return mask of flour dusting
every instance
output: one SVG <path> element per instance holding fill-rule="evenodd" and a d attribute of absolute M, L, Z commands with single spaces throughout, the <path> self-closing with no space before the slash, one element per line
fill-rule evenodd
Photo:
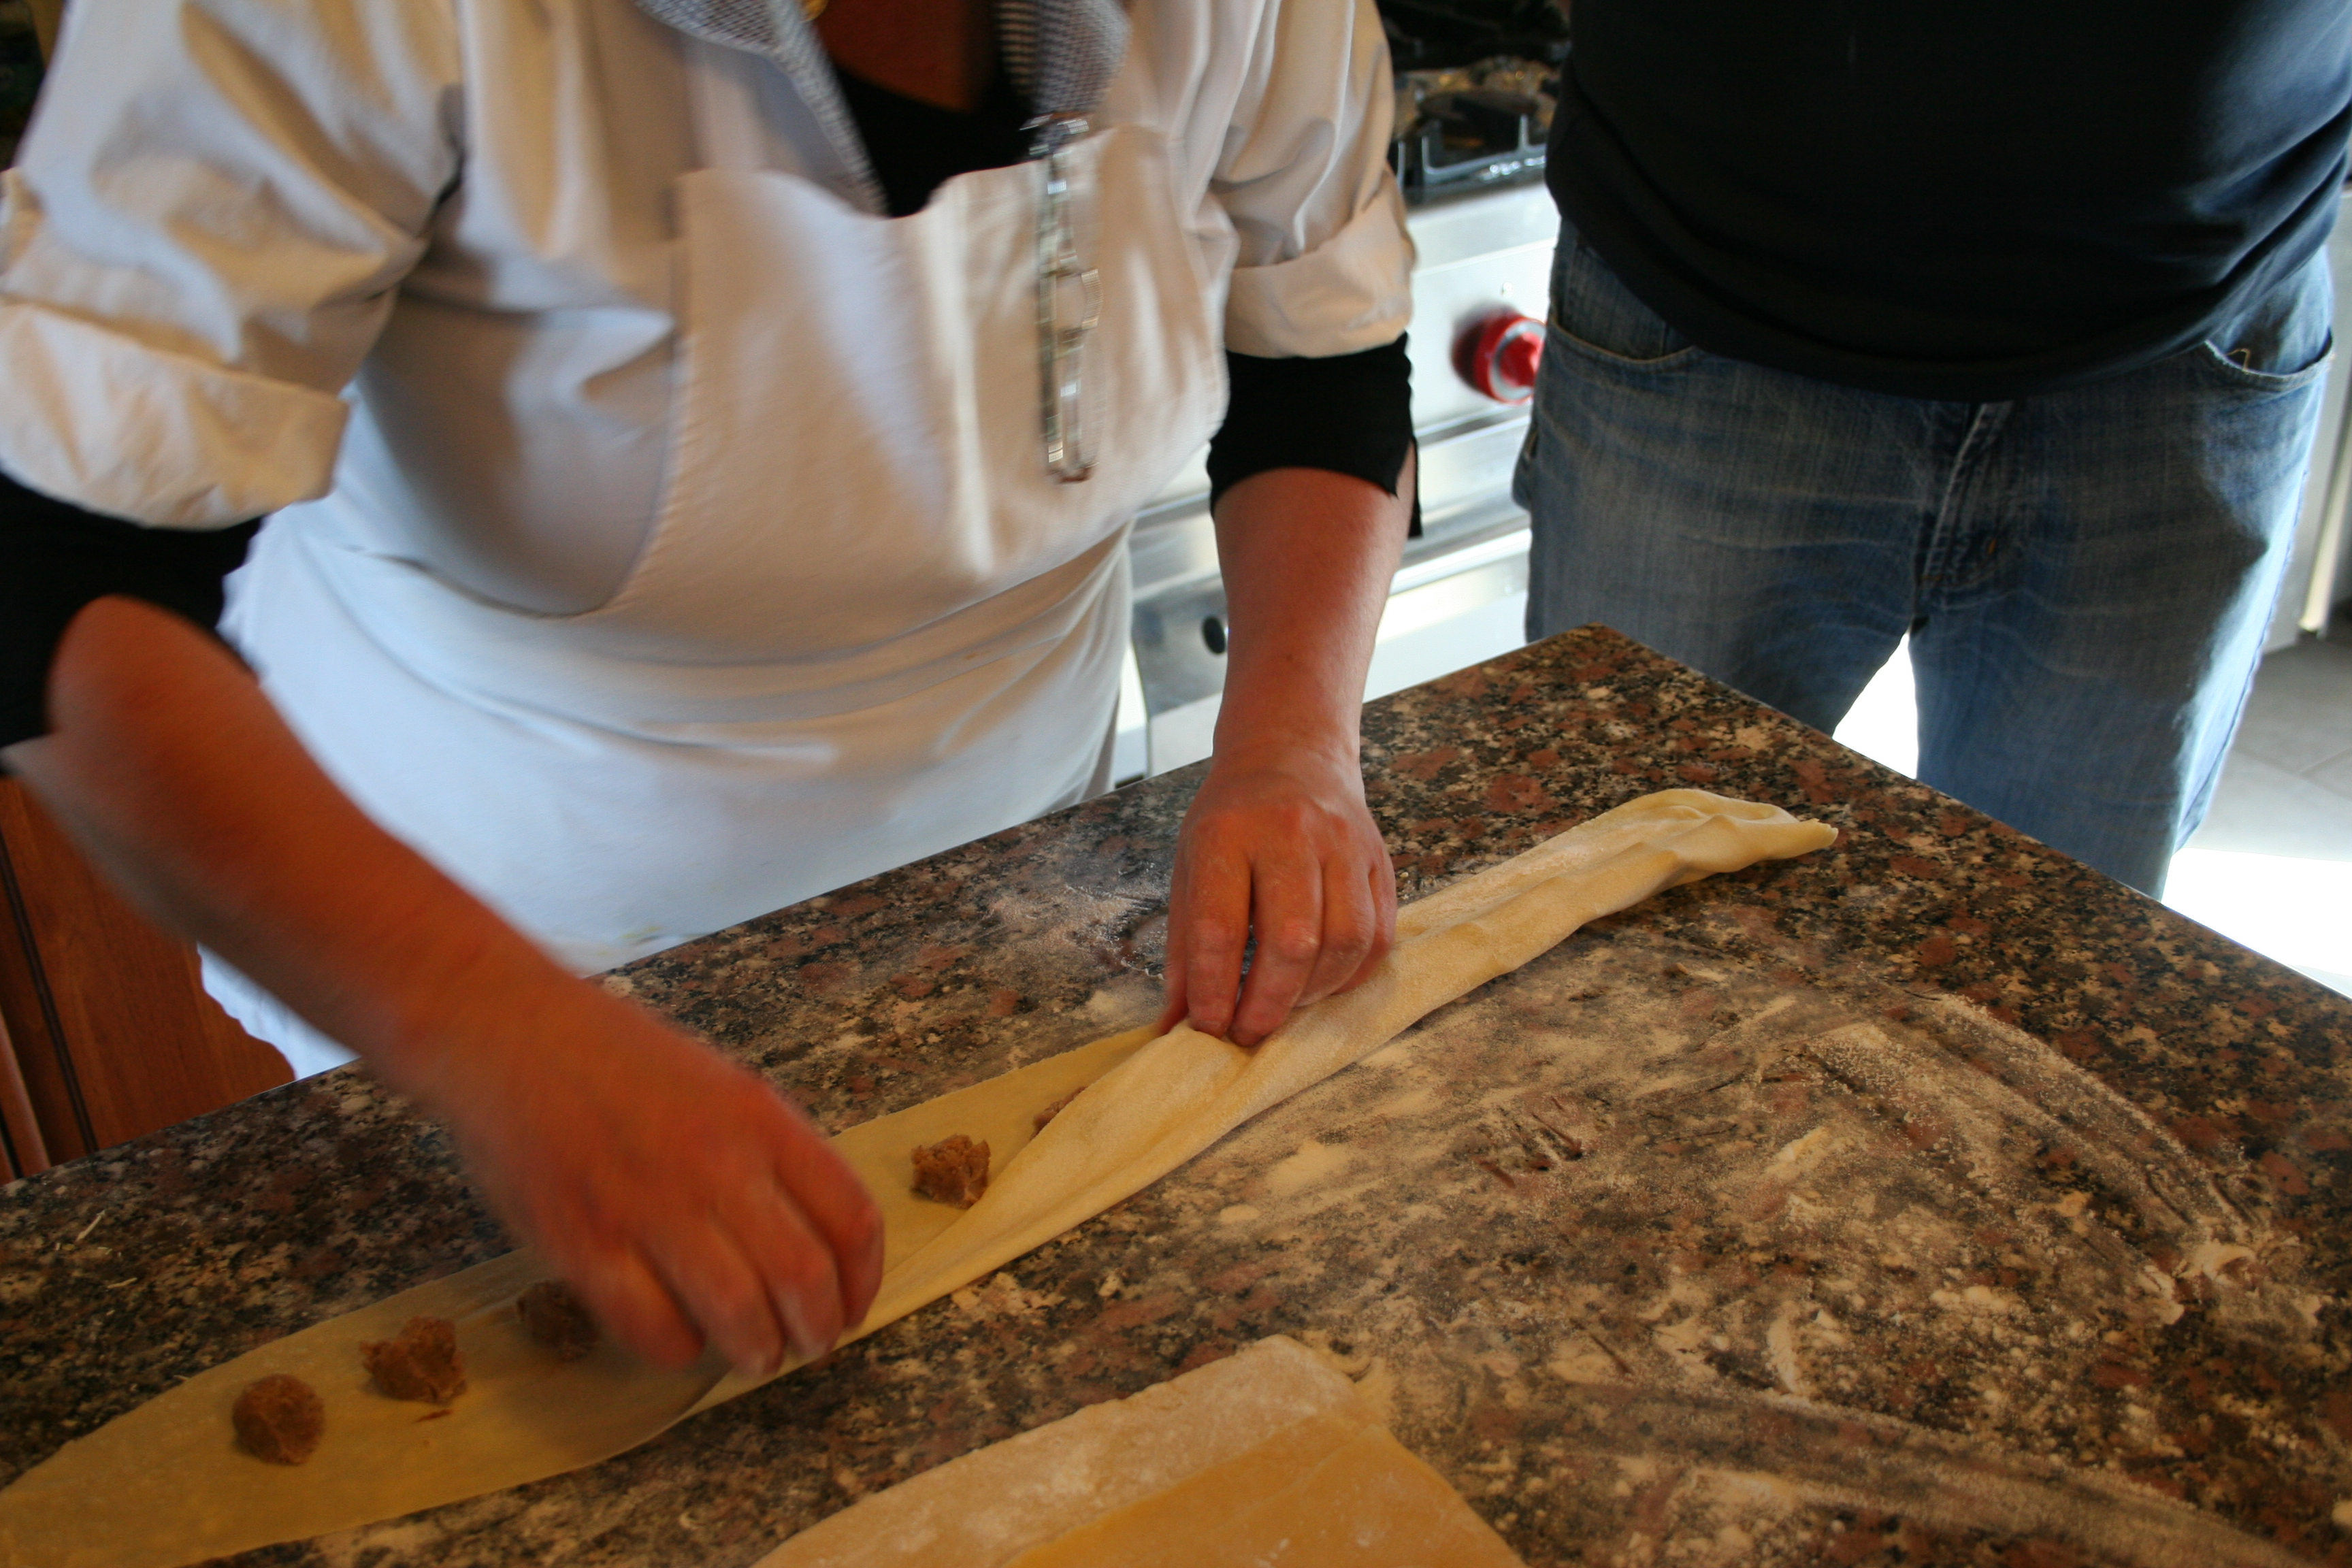
<path fill-rule="evenodd" d="M 1676 1562 L 1764 1563 L 1795 1549 L 1795 1514 L 1830 1505 L 1943 1531 L 2044 1535 L 2103 1560 L 2156 1565 L 2301 1561 L 2126 1474 L 2070 1463 L 2069 1453 L 2104 1426 L 2146 1426 L 2151 1446 L 2184 1424 L 2138 1363 L 2161 1335 L 2193 1331 L 2274 1357 L 2317 1353 L 2314 1298 L 2297 1285 L 2299 1243 L 2250 1223 L 2203 1163 L 2122 1098 L 2043 1045 L 1956 1001 L 1753 966 L 1639 932 L 1604 941 L 1578 941 L 1444 1011 L 1362 1064 L 1239 1131 L 1209 1156 L 1219 1197 L 1204 1216 L 1277 1254 L 1321 1254 L 1367 1205 L 1387 1207 L 1391 1247 L 1318 1323 L 1334 1345 L 1378 1364 L 1401 1436 L 1475 1497 L 1489 1487 L 1499 1504 L 1590 1523 L 1597 1562 L 1637 1562 L 1671 1539 Z M 1395 1289 L 1398 1270 L 1443 1258 L 1466 1282 L 1448 1317 Z M 2315 1481 L 2346 1491 L 2332 1455 L 2311 1454 Z"/>

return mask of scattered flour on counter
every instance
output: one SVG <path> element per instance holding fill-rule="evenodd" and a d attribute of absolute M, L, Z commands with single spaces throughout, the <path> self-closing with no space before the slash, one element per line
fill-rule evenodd
<path fill-rule="evenodd" d="M 1252 1173 L 1227 1183 L 1220 1220 L 1320 1253 L 1343 1242 L 1368 1205 L 1383 1210 L 1376 1245 L 1387 1255 L 1448 1259 L 1464 1281 L 1448 1311 L 1399 1292 L 1368 1266 L 1350 1298 L 1316 1326 L 1377 1355 L 1391 1381 L 1399 1434 L 1451 1475 L 1506 1465 L 1484 1429 L 1520 1434 L 1510 1470 L 1544 1505 L 1581 1518 L 1598 1545 L 1630 1530 L 1665 1530 L 1677 1563 L 1798 1561 L 1773 1555 L 1797 1510 L 1865 1507 L 1938 1529 L 2047 1533 L 2121 1562 L 2168 1564 L 2296 1562 L 2282 1550 L 2109 1471 L 2053 1457 L 2112 1424 L 2132 1345 L 2152 1343 L 2195 1310 L 2204 1334 L 2317 1351 L 2294 1237 L 2257 1227 L 2217 1186 L 2214 1171 L 2109 1088 L 2040 1043 L 1950 998 L 1919 999 L 1852 974 L 1809 978 L 1632 931 L 1579 940 L 1434 1016 L 1356 1068 L 1240 1130 L 1218 1152 L 1220 1166 Z M 2333 1495 L 2344 1486 L 2323 1454 L 2309 1460 Z"/>
<path fill-rule="evenodd" d="M 1318 1185 L 1346 1171 L 1354 1161 L 1353 1152 L 1343 1145 L 1335 1147 L 1309 1139 L 1293 1153 L 1268 1169 L 1265 1178 L 1269 1193 L 1279 1199 Z"/>

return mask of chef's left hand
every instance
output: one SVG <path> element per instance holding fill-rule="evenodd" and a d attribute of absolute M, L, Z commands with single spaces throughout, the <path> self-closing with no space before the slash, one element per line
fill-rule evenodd
<path fill-rule="evenodd" d="M 1247 1047 L 1263 1041 L 1293 1010 L 1362 982 L 1392 942 L 1397 902 L 1389 854 L 1367 809 L 1353 744 L 1321 746 L 1284 741 L 1255 750 L 1219 753 L 1182 826 L 1172 879 L 1163 1030 L 1181 1021 Z M 1254 934 L 1257 947 L 1244 978 L 1245 945 Z"/>
<path fill-rule="evenodd" d="M 1367 809 L 1360 761 L 1359 718 L 1375 634 L 1405 536 L 1415 473 L 1410 455 L 1393 493 L 1350 476 L 1316 468 L 1270 468 L 1234 484 L 1213 513 L 1230 622 L 1227 666 L 1210 773 L 1189 810 L 1180 836 L 1171 885 L 1163 1031 L 1181 1021 L 1244 1047 L 1256 1046 L 1297 1006 L 1316 1002 L 1366 979 L 1391 945 L 1396 911 L 1393 872 L 1382 839 Z"/>

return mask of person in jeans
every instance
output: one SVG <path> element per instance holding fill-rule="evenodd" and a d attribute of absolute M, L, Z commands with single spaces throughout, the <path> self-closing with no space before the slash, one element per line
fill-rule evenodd
<path fill-rule="evenodd" d="M 1918 689 L 1921 779 L 2137 888 L 2159 893 L 2170 854 L 2202 818 L 2248 689 L 2284 566 L 2323 396 L 2332 300 L 2325 250 L 2352 136 L 2352 7 L 2343 0 L 2221 0 L 2133 7 L 2129 21 L 2084 0 L 1929 7 L 1685 0 L 1580 0 L 1547 174 L 1563 215 L 1546 353 L 1516 490 L 1533 516 L 1529 637 L 1599 620 L 1824 731 L 1832 728 L 1906 633 Z"/>

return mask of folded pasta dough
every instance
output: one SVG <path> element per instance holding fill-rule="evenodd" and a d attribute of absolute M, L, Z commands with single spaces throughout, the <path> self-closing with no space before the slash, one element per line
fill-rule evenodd
<path fill-rule="evenodd" d="M 513 1316 L 513 1297 L 549 1270 L 520 1251 L 289 1336 L 193 1378 L 62 1449 L 0 1492 L 0 1568 L 165 1568 L 357 1526 L 532 1481 L 601 1460 L 767 1380 L 727 1373 L 711 1358 L 685 1373 L 661 1373 L 608 1344 L 567 1363 L 530 1344 Z M 876 1305 L 850 1339 L 866 1336 L 1008 1262 L 1155 1181 L 1250 1117 L 1375 1050 L 1431 1011 L 1541 953 L 1584 924 L 1671 886 L 1825 847 L 1836 833 L 1771 806 L 1676 789 L 1636 799 L 1402 910 L 1396 946 L 1363 985 L 1299 1011 L 1254 1051 L 1181 1027 L 1158 1037 L 1130 1030 L 845 1131 L 835 1142 L 882 1205 L 887 1229 L 885 1279 Z M 453 1318 L 474 1386 L 441 1416 L 368 1393 L 356 1345 L 393 1334 L 414 1314 Z M 274 1371 L 304 1375 L 326 1401 L 327 1430 L 317 1455 L 299 1469 L 265 1464 L 234 1448 L 227 1412 L 240 1388 Z M 924 1201 L 909 1192 L 909 1151 L 956 1132 L 991 1142 L 1001 1163 L 986 1194 L 968 1211 Z M 1042 1131 L 1034 1113 L 1081 1089 Z"/>

